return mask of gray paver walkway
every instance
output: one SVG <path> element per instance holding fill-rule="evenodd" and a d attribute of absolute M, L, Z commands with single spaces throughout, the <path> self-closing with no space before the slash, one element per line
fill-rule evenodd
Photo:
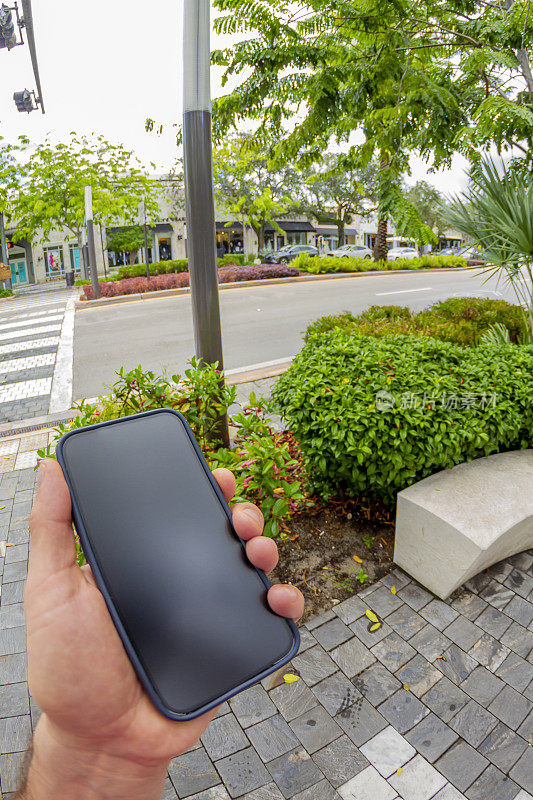
<path fill-rule="evenodd" d="M 302 677 L 294 684 L 270 678 L 225 703 L 214 723 L 194 748 L 172 760 L 163 797 L 196 800 L 392 800 L 533 800 L 533 550 L 503 561 L 470 581 L 447 602 L 439 601 L 399 570 L 302 627 L 302 646 L 292 665 Z M 0 783 L 4 799 L 13 794 L 25 748 L 39 713 L 27 693 L 22 595 L 28 556 L 28 518 L 36 475 L 31 468 L 0 475 L 0 557 Z M 367 630 L 366 608 L 373 610 L 386 622 L 373 638 Z"/>

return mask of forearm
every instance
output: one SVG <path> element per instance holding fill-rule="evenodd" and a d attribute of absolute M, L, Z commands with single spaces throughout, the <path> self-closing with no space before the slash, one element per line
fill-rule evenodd
<path fill-rule="evenodd" d="M 167 765 L 148 767 L 109 755 L 103 751 L 88 750 L 71 741 L 50 724 L 47 717 L 43 715 L 36 729 L 28 768 L 23 787 L 16 796 L 20 800 L 117 800 L 159 800 L 162 794 Z"/>

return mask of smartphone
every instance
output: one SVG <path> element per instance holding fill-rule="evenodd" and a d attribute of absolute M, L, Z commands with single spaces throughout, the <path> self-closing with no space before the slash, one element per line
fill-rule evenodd
<path fill-rule="evenodd" d="M 234 529 L 230 510 L 184 417 L 171 409 L 160 409 L 70 431 L 59 440 L 56 453 L 71 494 L 73 519 L 85 555 L 127 653 L 146 692 L 160 713 L 173 720 L 189 720 L 211 709 L 286 664 L 298 652 L 299 636 L 296 624 L 271 612 L 266 597 L 270 584 L 264 573 L 252 566 L 246 557 L 244 544 Z"/>

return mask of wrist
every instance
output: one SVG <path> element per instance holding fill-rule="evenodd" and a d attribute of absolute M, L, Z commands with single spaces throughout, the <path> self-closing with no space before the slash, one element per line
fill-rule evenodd
<path fill-rule="evenodd" d="M 125 800 L 159 800 L 162 794 L 167 768 L 167 761 L 150 766 L 133 760 L 114 755 L 105 747 L 93 747 L 67 734 L 55 726 L 44 713 L 35 731 L 32 755 L 25 790 L 22 796 L 25 800 L 75 800 Z"/>

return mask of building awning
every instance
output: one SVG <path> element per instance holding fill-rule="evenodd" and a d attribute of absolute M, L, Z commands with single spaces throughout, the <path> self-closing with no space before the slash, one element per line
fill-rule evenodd
<path fill-rule="evenodd" d="M 278 219 L 277 223 L 281 229 L 287 232 L 316 232 L 315 228 L 309 221 L 279 221 Z M 265 227 L 265 232 L 273 232 L 274 228 L 268 223 Z"/>
<path fill-rule="evenodd" d="M 317 227 L 316 230 L 317 235 L 331 235 L 338 236 L 338 228 L 327 228 Z M 344 232 L 344 236 L 357 236 L 359 232 L 357 229 L 353 228 L 345 227 Z"/>
<path fill-rule="evenodd" d="M 216 221 L 216 230 L 222 232 L 222 231 L 229 232 L 242 232 L 243 228 L 242 222 L 233 221 L 229 223 L 225 221 Z"/>
<path fill-rule="evenodd" d="M 171 233 L 173 230 L 171 223 L 159 223 L 155 225 L 147 225 L 148 229 L 154 232 L 159 233 Z M 127 231 L 132 229 L 138 227 L 137 225 L 131 225 L 129 226 L 119 226 L 106 228 L 106 234 L 108 235 Z"/>

